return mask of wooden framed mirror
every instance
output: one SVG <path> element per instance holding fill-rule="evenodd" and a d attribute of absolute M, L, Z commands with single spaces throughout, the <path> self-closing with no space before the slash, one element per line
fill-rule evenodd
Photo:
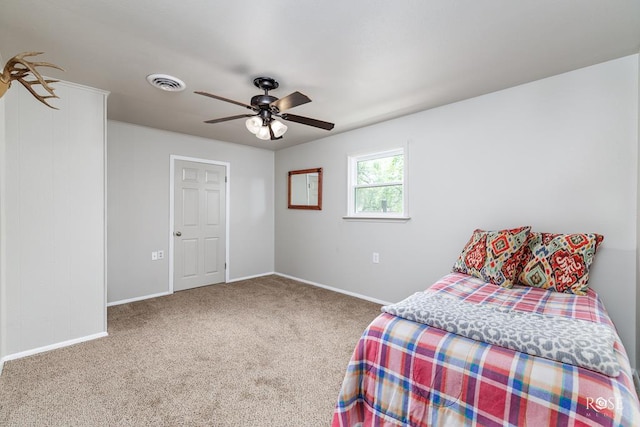
<path fill-rule="evenodd" d="M 309 169 L 290 171 L 288 174 L 288 209 L 294 209 L 322 210 L 322 180 L 323 182 L 322 168 Z"/>

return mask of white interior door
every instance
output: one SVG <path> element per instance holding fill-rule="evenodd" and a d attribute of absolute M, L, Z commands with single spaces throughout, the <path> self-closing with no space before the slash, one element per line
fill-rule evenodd
<path fill-rule="evenodd" d="M 180 160 L 176 160 L 174 168 L 174 270 L 173 285 L 175 291 L 224 282 L 225 278 L 226 220 L 226 166 Z"/>

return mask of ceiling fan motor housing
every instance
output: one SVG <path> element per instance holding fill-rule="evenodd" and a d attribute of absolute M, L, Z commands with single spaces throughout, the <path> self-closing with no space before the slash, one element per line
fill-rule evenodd
<path fill-rule="evenodd" d="M 265 95 L 257 95 L 252 97 L 251 101 L 251 105 L 259 108 L 263 107 L 267 107 L 273 102 L 279 99 L 273 96 L 264 94 Z"/>
<path fill-rule="evenodd" d="M 279 99 L 277 98 L 266 94 L 264 95 L 257 95 L 251 98 L 251 105 L 258 108 L 258 116 L 262 118 L 263 124 L 265 126 L 269 124 L 272 120 L 272 114 L 276 114 L 280 111 L 274 106 L 270 104 Z"/>

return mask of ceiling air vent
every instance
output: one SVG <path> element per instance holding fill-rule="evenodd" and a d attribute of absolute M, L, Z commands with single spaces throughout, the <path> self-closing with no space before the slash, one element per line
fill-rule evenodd
<path fill-rule="evenodd" d="M 176 92 L 184 90 L 186 87 L 185 83 L 181 80 L 175 77 L 169 75 L 163 74 L 149 74 L 146 79 L 153 86 L 160 89 L 165 91 Z"/>

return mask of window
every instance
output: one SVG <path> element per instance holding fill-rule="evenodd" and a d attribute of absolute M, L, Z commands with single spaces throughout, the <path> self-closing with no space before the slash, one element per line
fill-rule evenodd
<path fill-rule="evenodd" d="M 405 150 L 402 148 L 393 150 L 349 157 L 349 209 L 347 217 L 368 218 L 396 218 L 407 219 L 407 202 L 405 178 L 406 174 L 405 159 Z"/>

